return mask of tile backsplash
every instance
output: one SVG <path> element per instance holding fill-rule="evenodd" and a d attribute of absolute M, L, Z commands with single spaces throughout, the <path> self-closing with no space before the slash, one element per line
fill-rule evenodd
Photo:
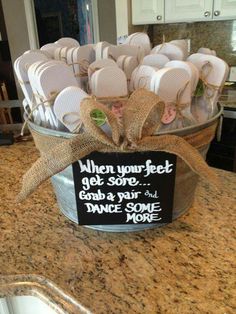
<path fill-rule="evenodd" d="M 230 20 L 226 21 L 203 22 L 187 23 L 165 24 L 153 25 L 153 40 L 154 46 L 162 42 L 163 35 L 165 35 L 165 40 L 168 41 L 176 39 L 191 39 L 191 53 L 197 52 L 198 48 L 203 47 L 207 47 L 211 49 L 215 50 L 218 56 L 223 59 L 230 65 L 236 65 L 236 20 Z"/>

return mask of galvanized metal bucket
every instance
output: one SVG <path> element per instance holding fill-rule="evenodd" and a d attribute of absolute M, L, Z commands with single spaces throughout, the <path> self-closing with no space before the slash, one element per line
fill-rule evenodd
<path fill-rule="evenodd" d="M 194 195 L 198 180 L 198 176 L 190 170 L 190 168 L 179 158 L 177 158 L 176 173 L 174 195 L 173 216 L 173 220 L 176 219 L 185 213 L 191 206 L 194 199 Z M 78 218 L 73 176 L 71 165 L 64 170 L 51 178 L 54 189 L 57 199 L 58 205 L 62 213 L 69 219 L 78 224 Z M 125 232 L 138 231 L 150 228 L 159 227 L 164 224 L 143 224 L 107 225 L 99 225 L 85 226 L 93 229 L 110 232 Z M 165 132 L 165 134 L 174 134 L 180 136 L 184 136 L 203 130 L 216 122 L 222 114 L 222 108 L 219 108 L 218 113 L 211 119 L 205 123 L 199 125 L 173 131 Z M 43 135 L 66 138 L 70 138 L 76 135 L 74 134 L 53 130 L 38 126 L 32 122 L 29 122 L 30 127 L 36 132 Z M 204 145 L 199 151 L 204 158 L 205 158 L 210 145 Z"/>

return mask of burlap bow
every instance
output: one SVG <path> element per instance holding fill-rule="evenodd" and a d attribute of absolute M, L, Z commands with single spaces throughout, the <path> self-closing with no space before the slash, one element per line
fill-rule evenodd
<path fill-rule="evenodd" d="M 218 184 L 218 179 L 214 171 L 208 167 L 206 163 L 196 148 L 206 145 L 213 139 L 215 132 L 217 123 L 200 132 L 195 133 L 194 136 L 188 135 L 185 139 L 174 135 L 168 135 L 152 136 L 160 122 L 164 109 L 164 104 L 155 94 L 144 89 L 141 89 L 134 92 L 130 97 L 125 106 L 122 126 L 118 121 L 115 115 L 104 105 L 91 98 L 87 98 L 81 103 L 80 112 L 80 118 L 85 127 L 84 133 L 77 135 L 70 139 L 65 139 L 42 135 L 32 130 L 31 131 L 37 146 L 40 150 L 41 156 L 33 165 L 24 176 L 22 189 L 18 197 L 18 201 L 22 201 L 30 194 L 44 181 L 50 177 L 58 173 L 74 162 L 86 156 L 95 151 L 104 152 L 116 152 L 120 153 L 138 151 L 163 151 L 175 154 L 185 161 L 193 171 L 211 183 Z M 107 115 L 107 122 L 110 127 L 112 132 L 111 138 L 100 128 L 95 124 L 90 115 L 94 109 L 100 109 Z"/>

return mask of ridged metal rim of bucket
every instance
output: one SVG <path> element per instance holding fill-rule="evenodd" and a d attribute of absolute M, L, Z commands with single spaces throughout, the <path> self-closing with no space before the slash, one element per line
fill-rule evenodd
<path fill-rule="evenodd" d="M 172 134 L 180 136 L 181 136 L 196 132 L 201 130 L 209 126 L 210 125 L 220 117 L 223 113 L 223 108 L 219 103 L 218 106 L 219 112 L 213 117 L 206 122 L 192 126 L 187 127 L 180 129 L 168 131 L 161 132 L 155 135 Z M 76 136 L 77 134 L 61 131 L 51 129 L 40 126 L 31 121 L 28 121 L 28 123 L 32 129 L 37 132 L 43 134 L 58 137 L 66 138 L 70 138 Z"/>

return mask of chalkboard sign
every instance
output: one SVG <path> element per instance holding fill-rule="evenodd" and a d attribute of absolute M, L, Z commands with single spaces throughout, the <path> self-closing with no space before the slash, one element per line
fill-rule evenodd
<path fill-rule="evenodd" d="M 167 223 L 172 221 L 172 216 L 176 163 L 176 156 L 165 152 L 146 152 L 124 153 L 101 153 L 95 152 L 73 164 L 73 173 L 75 185 L 76 200 L 78 213 L 78 224 L 83 225 L 141 224 L 158 223 Z"/>

